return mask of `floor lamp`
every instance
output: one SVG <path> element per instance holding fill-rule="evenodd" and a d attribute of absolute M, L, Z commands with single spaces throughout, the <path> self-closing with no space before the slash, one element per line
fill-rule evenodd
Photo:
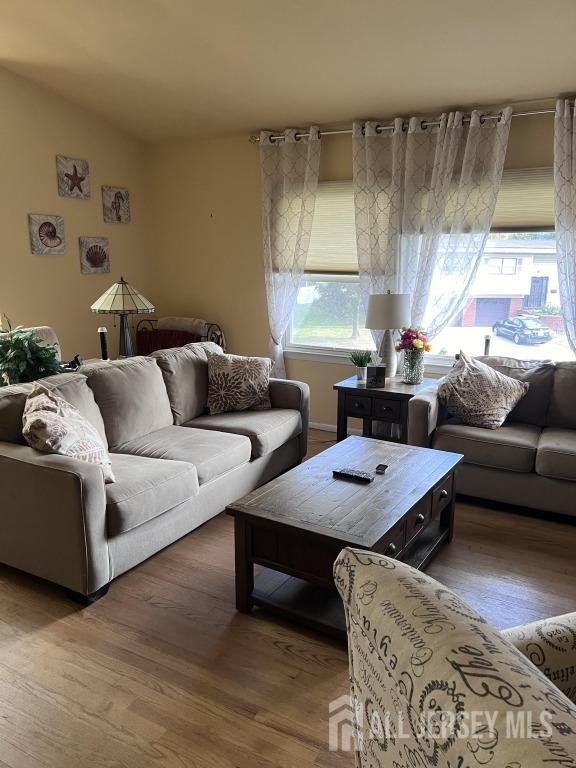
<path fill-rule="evenodd" d="M 378 353 L 382 362 L 386 367 L 386 377 L 395 377 L 397 370 L 397 355 L 394 336 L 396 330 L 408 326 L 410 322 L 410 294 L 394 294 L 389 291 L 384 294 L 371 294 L 369 298 L 365 328 L 373 330 L 384 330 L 383 338 Z"/>
<path fill-rule="evenodd" d="M 90 307 L 92 312 L 100 314 L 114 314 L 120 316 L 119 342 L 119 357 L 130 357 L 134 354 L 128 316 L 130 314 L 154 313 L 155 308 L 145 297 L 132 287 L 122 277 L 114 284 Z"/>

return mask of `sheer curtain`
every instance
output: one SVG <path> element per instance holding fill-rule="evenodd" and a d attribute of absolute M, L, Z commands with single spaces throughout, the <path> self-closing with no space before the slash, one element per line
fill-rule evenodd
<path fill-rule="evenodd" d="M 400 118 L 396 119 L 392 130 L 379 130 L 378 123 L 355 124 L 353 132 L 353 163 L 357 240 L 361 294 L 366 306 L 369 294 L 388 291 L 412 294 L 412 325 L 425 326 L 431 339 L 437 336 L 463 307 L 477 270 L 491 223 L 501 179 L 511 119 L 511 108 L 502 109 L 500 119 L 484 119 L 479 111 L 474 111 L 464 124 L 462 112 L 442 114 L 434 126 L 415 116 L 406 125 Z M 381 334 L 375 333 L 375 343 L 379 344 Z"/>
<path fill-rule="evenodd" d="M 554 153 L 555 217 L 556 240 L 560 298 L 561 306 L 564 317 L 567 336 L 572 350 L 576 353 L 576 138 L 575 103 L 570 100 L 558 100 L 556 105 L 555 122 Z"/>
<path fill-rule="evenodd" d="M 270 333 L 270 355 L 274 362 L 274 376 L 285 377 L 285 372 L 282 339 L 288 327 L 305 267 L 313 219 L 320 164 L 320 133 L 316 125 L 309 128 L 309 137 L 296 138 L 298 131 L 291 129 L 284 132 L 283 139 L 271 141 L 271 132 L 260 133 L 260 150 L 262 189 L 262 217 L 264 262 Z"/>

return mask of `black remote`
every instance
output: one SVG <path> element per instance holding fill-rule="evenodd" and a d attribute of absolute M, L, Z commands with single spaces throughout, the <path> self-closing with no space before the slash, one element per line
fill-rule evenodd
<path fill-rule="evenodd" d="M 349 480 L 360 483 L 367 484 L 374 480 L 374 474 L 350 468 L 342 468 L 337 470 L 333 470 L 333 477 L 339 479 Z"/>

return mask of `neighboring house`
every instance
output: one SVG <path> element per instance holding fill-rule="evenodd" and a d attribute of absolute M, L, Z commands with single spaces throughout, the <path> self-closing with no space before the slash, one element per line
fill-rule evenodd
<path fill-rule="evenodd" d="M 551 239 L 517 240 L 491 239 L 487 245 L 475 280 L 471 292 L 471 297 L 462 312 L 452 325 L 459 326 L 492 326 L 495 322 L 521 313 L 526 310 L 537 310 L 546 305 L 559 305 L 555 242 Z"/>

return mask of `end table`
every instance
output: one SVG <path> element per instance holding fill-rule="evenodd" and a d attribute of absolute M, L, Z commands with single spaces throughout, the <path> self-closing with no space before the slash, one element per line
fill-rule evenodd
<path fill-rule="evenodd" d="M 408 437 L 408 406 L 410 399 L 424 389 L 437 383 L 436 379 L 426 378 L 419 384 L 404 384 L 399 376 L 387 379 L 384 387 L 380 388 L 367 387 L 365 383 L 359 381 L 354 376 L 337 383 L 333 387 L 338 393 L 337 432 L 337 441 L 344 440 L 348 435 L 348 417 L 361 418 L 363 422 L 363 436 L 379 438 L 378 434 L 373 434 L 373 421 L 399 426 L 399 438 L 387 436 L 381 439 L 390 440 L 406 444 Z"/>

